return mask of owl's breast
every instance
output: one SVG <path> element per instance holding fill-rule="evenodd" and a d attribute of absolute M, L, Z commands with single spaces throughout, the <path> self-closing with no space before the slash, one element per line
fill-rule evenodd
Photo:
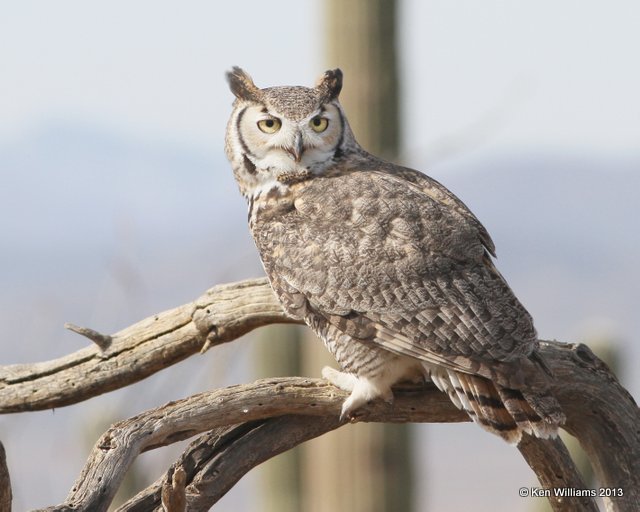
<path fill-rule="evenodd" d="M 392 308 L 409 300 L 417 309 L 442 303 L 441 293 L 434 283 L 455 273 L 460 275 L 483 268 L 484 247 L 476 229 L 459 213 L 428 196 L 405 180 L 376 172 L 357 171 L 326 177 L 318 177 L 287 187 L 286 192 L 262 201 L 255 211 L 252 231 L 266 272 L 275 290 L 288 286 L 303 293 L 310 299 L 322 297 L 323 307 L 333 311 L 347 310 L 352 307 L 360 311 Z"/>
<path fill-rule="evenodd" d="M 252 229 L 261 252 L 281 251 L 285 248 L 299 252 L 301 266 L 305 266 L 316 260 L 315 252 L 321 252 L 325 265 L 352 265 L 381 260 L 387 263 L 409 260 L 414 267 L 427 259 L 435 263 L 440 253 L 456 260 L 480 260 L 485 252 L 475 228 L 456 212 L 447 208 L 413 187 L 408 182 L 391 177 L 367 172 L 352 172 L 335 176 L 315 178 L 290 186 L 285 193 L 268 201 L 263 201 L 257 210 Z"/>
<path fill-rule="evenodd" d="M 307 181 L 290 187 L 286 194 L 263 201 L 255 210 L 252 231 L 266 272 L 276 292 L 288 286 L 305 292 L 308 297 L 325 296 L 328 290 L 343 290 L 333 300 L 325 302 L 324 307 L 335 312 L 343 310 L 354 299 L 361 308 L 385 307 L 396 301 L 400 283 L 407 279 L 419 280 L 419 275 L 436 274 L 447 270 L 441 266 L 449 264 L 448 260 L 432 256 L 434 230 L 424 228 L 425 214 L 437 222 L 438 212 L 428 213 L 429 205 L 412 202 L 412 191 L 402 186 L 388 186 L 373 176 L 361 172 L 348 175 Z"/>

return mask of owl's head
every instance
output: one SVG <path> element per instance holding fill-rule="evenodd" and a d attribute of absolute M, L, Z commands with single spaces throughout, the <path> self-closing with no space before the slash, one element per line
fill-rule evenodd
<path fill-rule="evenodd" d="M 319 175 L 344 154 L 347 147 L 351 147 L 352 137 L 338 100 L 342 84 L 342 72 L 338 69 L 328 71 L 320 78 L 315 87 L 290 86 L 258 88 L 247 73 L 237 66 L 226 74 L 231 90 L 236 97 L 234 108 L 227 127 L 225 150 L 234 170 L 235 177 L 244 196 L 249 197 L 262 190 L 284 185 L 297 176 Z"/>

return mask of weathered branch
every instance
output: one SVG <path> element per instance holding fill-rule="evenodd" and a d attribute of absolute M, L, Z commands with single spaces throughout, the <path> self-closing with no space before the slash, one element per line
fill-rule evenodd
<path fill-rule="evenodd" d="M 71 331 L 81 335 L 89 339 L 95 343 L 99 347 L 102 352 L 106 351 L 110 347 L 112 340 L 112 336 L 103 334 L 96 331 L 90 328 L 85 327 L 81 327 L 71 323 L 66 323 L 65 328 Z"/>
<path fill-rule="evenodd" d="M 258 326 L 279 322 L 295 322 L 284 314 L 264 278 L 213 288 L 194 302 L 154 316 L 110 336 L 85 328 L 74 328 L 106 349 L 95 345 L 51 362 L 0 368 L 0 412 L 13 412 L 60 407 L 130 384 L 202 350 L 234 339 Z M 126 470 L 139 452 L 215 429 L 242 429 L 257 421 L 264 425 L 288 421 L 277 417 L 329 415 L 336 418 L 343 395 L 321 381 L 298 379 L 264 381 L 195 396 L 137 416 L 113 427 L 101 439 L 64 505 L 50 510 L 64 510 L 73 503 L 77 510 L 102 510 L 119 485 Z M 631 397 L 604 364 L 583 345 L 568 345 L 555 342 L 540 342 L 540 349 L 556 379 L 552 391 L 560 402 L 567 417 L 566 430 L 578 438 L 590 459 L 601 485 L 618 491 L 604 498 L 609 511 L 633 511 L 640 499 L 640 411 Z M 466 421 L 466 417 L 452 406 L 444 396 L 427 387 L 424 397 L 400 395 L 394 407 L 375 403 L 363 411 L 361 421 Z M 544 485 L 583 488 L 562 445 L 528 438 L 518 447 Z M 569 499 L 552 504 L 556 510 L 588 510 L 588 503 Z M 167 500 L 181 493 L 181 481 L 171 474 L 165 485 Z M 211 495 L 225 494 L 227 484 L 218 476 L 215 483 L 198 485 L 220 489 Z M 242 434 L 237 441 L 250 445 L 248 434 Z M 226 452 L 216 460 L 221 463 L 233 457 Z M 187 470 L 185 493 L 193 483 Z M 436 410 L 441 412 L 447 419 L 438 419 Z M 318 420 L 306 423 L 322 425 Z M 336 428 L 331 423 L 322 428 Z"/>
<path fill-rule="evenodd" d="M 541 349 L 555 376 L 553 391 L 568 418 L 564 429 L 577 438 L 588 457 L 601 488 L 614 491 L 615 496 L 602 496 L 608 511 L 636 511 L 640 500 L 640 410 L 632 397 L 606 365 L 584 344 L 562 344 L 555 342 L 541 342 Z"/>
<path fill-rule="evenodd" d="M 174 468 L 181 467 L 186 471 L 186 497 L 189 511 L 207 511 L 236 484 L 239 479 L 255 466 L 306 441 L 335 429 L 341 425 L 338 416 L 300 416 L 288 415 L 226 427 L 219 427 L 201 436 L 191 443 L 182 455 L 163 477 L 118 508 L 116 512 L 147 512 L 159 508 L 161 490 L 169 478 Z"/>
<path fill-rule="evenodd" d="M 161 488 L 161 505 L 166 512 L 186 512 L 187 508 L 186 493 L 186 473 L 180 465 L 172 469 L 171 473 L 167 479 L 163 484 Z"/>
<path fill-rule="evenodd" d="M 170 470 L 164 478 L 123 506 L 121 510 L 152 510 L 160 505 L 162 495 L 169 496 L 173 489 L 173 478 L 176 467 L 185 471 L 186 482 L 184 498 L 189 510 L 207 510 L 235 484 L 239 478 L 256 465 L 300 443 L 323 434 L 340 426 L 339 411 L 346 394 L 320 380 L 296 378 L 269 379 L 201 394 L 154 409 L 114 425 L 98 441 L 87 463 L 65 503 L 47 510 L 51 512 L 68 510 L 87 511 L 106 510 L 133 460 L 144 451 L 166 445 L 212 429 L 213 431 L 196 441 Z M 377 401 L 361 411 L 358 420 L 363 421 L 394 422 L 440 422 L 469 421 L 468 416 L 456 409 L 446 396 L 430 384 L 422 388 L 399 391 L 393 405 Z M 530 438 L 519 447 L 525 458 L 538 474 L 541 482 L 581 489 L 585 486 L 560 440 L 545 442 Z M 590 497 L 568 500 L 552 499 L 554 510 L 579 512 L 597 509 Z"/>
<path fill-rule="evenodd" d="M 153 409 L 112 426 L 97 442 L 88 461 L 63 505 L 46 509 L 50 511 L 74 510 L 79 511 L 106 511 L 132 461 L 142 452 L 182 440 L 217 427 L 242 424 L 288 415 L 303 415 L 321 418 L 339 418 L 341 402 L 348 396 L 322 380 L 297 378 L 263 379 L 252 384 L 235 386 L 200 394 Z M 426 422 L 443 422 L 468 421 L 468 417 L 453 406 L 449 400 L 432 385 L 416 391 L 400 395 L 392 406 L 379 400 L 361 411 L 360 421 Z M 276 444 L 283 440 L 271 439 Z"/>
<path fill-rule="evenodd" d="M 97 346 L 91 346 L 61 358 L 42 363 L 13 365 L 0 367 L 0 413 L 7 413 L 48 409 L 72 404 L 132 384 L 209 347 L 231 341 L 262 325 L 295 321 L 285 315 L 264 278 L 213 287 L 195 301 L 150 317 L 110 336 L 85 328 L 74 326 L 70 329 L 84 335 L 98 344 L 107 346 L 106 351 Z"/>
<path fill-rule="evenodd" d="M 566 447 L 560 438 L 546 441 L 542 441 L 525 434 L 517 447 L 538 478 L 543 489 L 585 489 L 586 485 L 577 470 Z M 591 496 L 580 496 L 569 498 L 552 494 L 547 498 L 555 511 L 597 512 L 598 508 Z"/>
<path fill-rule="evenodd" d="M 241 425 L 215 429 L 194 441 L 164 476 L 123 505 L 117 512 L 146 512 L 159 509 L 161 489 L 171 477 L 173 468 L 186 468 L 186 497 L 189 511 L 207 511 L 248 471 L 262 462 L 299 444 L 328 432 L 340 426 L 340 421 L 336 415 L 314 416 L 295 416 L 291 415 L 271 418 L 267 420 L 247 423 Z M 534 467 L 544 487 L 585 488 L 584 484 L 562 442 L 558 440 L 542 442 L 529 438 L 518 446 L 528 463 Z M 568 500 L 551 496 L 553 509 L 558 511 L 597 512 L 597 507 L 591 498 L 580 498 Z M 420 396 L 419 407 L 424 407 L 429 398 Z"/>
<path fill-rule="evenodd" d="M 0 441 L 0 511 L 7 511 L 11 510 L 12 493 L 11 486 L 10 477 L 7 465 L 5 449 Z"/>

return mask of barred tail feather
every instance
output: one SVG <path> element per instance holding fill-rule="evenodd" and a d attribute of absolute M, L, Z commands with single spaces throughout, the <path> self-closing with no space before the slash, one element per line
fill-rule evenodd
<path fill-rule="evenodd" d="M 428 370 L 433 381 L 440 390 L 446 392 L 454 404 L 468 414 L 472 420 L 488 431 L 501 437 L 511 444 L 518 444 L 523 433 L 546 439 L 557 435 L 558 428 L 564 421 L 564 416 L 557 401 L 550 395 L 523 392 L 499 385 L 486 378 L 454 371 L 430 367 Z"/>

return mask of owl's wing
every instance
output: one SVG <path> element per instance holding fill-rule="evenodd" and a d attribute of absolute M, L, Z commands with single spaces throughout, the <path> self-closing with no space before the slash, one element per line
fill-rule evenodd
<path fill-rule="evenodd" d="M 408 181 L 399 175 L 375 171 L 350 173 L 326 179 L 313 179 L 295 201 L 296 211 L 280 218 L 281 229 L 288 234 L 287 247 L 267 263 L 281 282 L 281 290 L 290 305 L 298 305 L 307 317 L 311 315 L 358 340 L 379 345 L 389 350 L 458 371 L 494 378 L 496 368 L 530 353 L 536 337 L 531 318 L 493 265 L 487 252 L 494 248 L 480 223 L 452 193 L 455 203 L 440 200 L 424 192 L 420 183 Z"/>
<path fill-rule="evenodd" d="M 426 195 L 446 208 L 450 208 L 466 218 L 467 222 L 471 224 L 476 231 L 478 239 L 480 240 L 490 255 L 496 257 L 495 245 L 486 229 L 482 224 L 463 202 L 443 185 L 436 180 L 420 172 L 413 169 L 397 166 L 393 164 L 386 164 L 389 173 L 394 174 L 411 183 L 421 190 Z"/>

